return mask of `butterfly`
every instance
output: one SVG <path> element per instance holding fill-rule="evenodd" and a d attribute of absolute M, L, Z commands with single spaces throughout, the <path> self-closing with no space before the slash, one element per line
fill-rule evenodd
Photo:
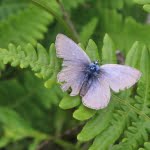
<path fill-rule="evenodd" d="M 141 75 L 141 72 L 136 69 L 133 68 L 125 65 L 113 64 L 105 64 L 100 66 L 96 60 L 92 62 L 86 53 L 72 40 L 66 36 L 62 34 L 58 34 L 55 41 L 56 53 L 57 57 L 62 58 L 63 58 L 62 69 L 58 74 L 57 77 L 58 82 L 62 83 L 61 87 L 63 91 L 67 91 L 71 87 L 71 91 L 70 96 L 75 96 L 79 94 L 82 98 L 82 101 L 85 106 L 89 108 L 98 110 L 99 109 L 105 108 L 108 104 L 110 100 L 111 94 L 111 89 L 115 92 L 129 88 L 136 83 L 139 79 Z"/>

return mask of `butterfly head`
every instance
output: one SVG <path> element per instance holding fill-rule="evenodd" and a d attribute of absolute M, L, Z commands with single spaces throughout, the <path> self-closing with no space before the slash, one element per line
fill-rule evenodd
<path fill-rule="evenodd" d="M 93 74 L 94 75 L 98 75 L 100 71 L 100 67 L 98 61 L 96 61 L 92 62 L 90 65 L 89 63 L 88 69 L 88 73 L 92 75 Z"/>

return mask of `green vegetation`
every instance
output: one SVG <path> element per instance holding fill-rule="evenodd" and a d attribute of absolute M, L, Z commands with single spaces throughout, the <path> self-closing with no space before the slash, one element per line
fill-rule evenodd
<path fill-rule="evenodd" d="M 77 1 L 65 0 L 1 0 L 0 3 L 0 150 L 91 150 L 150 150 L 150 27 L 149 22 L 150 0 L 75 0 Z M 57 33 L 64 33 L 78 43 L 86 52 L 92 60 L 99 60 L 101 64 L 110 63 L 118 63 L 119 58 L 115 55 L 118 49 L 123 56 L 125 64 L 137 68 L 142 72 L 142 76 L 137 85 L 129 89 L 118 94 L 112 93 L 111 100 L 107 108 L 98 111 L 87 108 L 82 105 L 80 96 L 70 97 L 68 92 L 63 93 L 56 79 L 57 75 L 61 68 L 61 60 L 56 57 L 56 52 L 54 44 Z"/>

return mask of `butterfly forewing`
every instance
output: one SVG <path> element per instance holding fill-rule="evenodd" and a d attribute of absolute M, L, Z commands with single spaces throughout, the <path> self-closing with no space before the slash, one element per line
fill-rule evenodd
<path fill-rule="evenodd" d="M 89 58 L 83 50 L 75 43 L 70 39 L 64 35 L 62 34 L 58 34 L 56 38 L 55 47 L 56 45 L 56 53 L 58 57 L 63 58 L 63 67 L 62 71 L 58 74 L 58 81 L 61 82 L 65 82 L 62 86 L 62 88 L 65 92 L 70 86 L 72 89 L 71 95 L 74 96 L 78 94 L 81 88 L 83 80 L 85 75 L 84 71 L 88 64 L 91 62 Z"/>
<path fill-rule="evenodd" d="M 111 89 L 116 92 L 119 92 L 119 90 L 125 90 L 123 89 L 129 88 L 136 83 L 139 79 L 141 75 L 140 71 L 138 71 L 138 70 L 128 66 L 123 65 L 111 64 L 105 64 L 107 65 L 102 65 L 101 68 L 105 77 L 105 78 L 107 81 Z"/>
<path fill-rule="evenodd" d="M 62 34 L 58 34 L 56 38 L 55 46 L 56 46 L 57 57 L 63 58 L 65 62 L 66 61 L 70 61 L 70 63 L 77 64 L 82 64 L 83 66 L 84 62 L 86 64 L 91 62 L 89 58 L 86 54 L 76 43 L 66 36 Z"/>

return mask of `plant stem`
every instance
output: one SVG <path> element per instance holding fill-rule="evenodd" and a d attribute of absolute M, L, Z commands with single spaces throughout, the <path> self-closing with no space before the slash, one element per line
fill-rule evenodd
<path fill-rule="evenodd" d="M 60 0 L 56 0 L 58 4 L 59 5 L 63 15 L 64 19 L 72 31 L 74 35 L 76 38 L 77 39 L 79 39 L 79 36 L 70 18 L 70 16 L 66 10 L 65 9 L 63 4 Z"/>
<path fill-rule="evenodd" d="M 60 146 L 65 149 L 73 150 L 77 150 L 77 149 L 74 144 L 71 143 L 58 138 L 51 136 L 50 135 L 49 139 L 48 139 L 44 141 L 38 146 L 37 150 L 41 150 L 44 146 L 48 145 L 50 142 L 54 142 L 54 143 L 59 145 Z"/>
<path fill-rule="evenodd" d="M 48 6 L 49 5 L 44 2 L 46 1 L 40 0 L 32 0 L 33 3 L 38 6 L 42 8 L 48 12 L 52 15 L 53 15 L 56 20 L 62 25 L 67 33 L 70 34 L 70 35 L 73 39 L 74 40 L 77 42 L 79 42 L 77 37 L 74 31 L 71 26 L 68 25 L 59 15 Z"/>

